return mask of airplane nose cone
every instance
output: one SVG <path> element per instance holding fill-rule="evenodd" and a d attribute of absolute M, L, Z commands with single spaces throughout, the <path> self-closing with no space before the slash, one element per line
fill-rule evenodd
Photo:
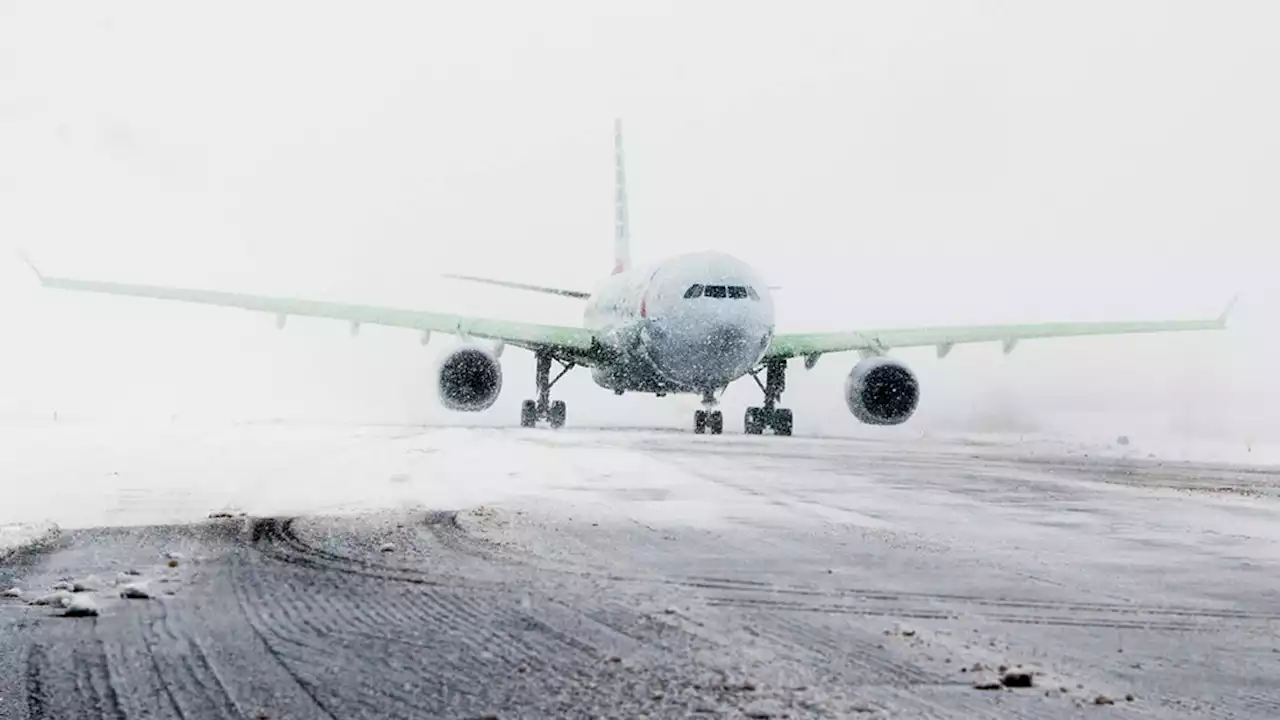
<path fill-rule="evenodd" d="M 689 328 L 690 332 L 663 336 L 654 349 L 655 360 L 665 374 L 684 383 L 698 387 L 717 387 L 742 375 L 756 362 L 763 347 L 762 334 L 753 333 L 747 328 L 736 325 L 716 325 L 711 327 Z"/>
<path fill-rule="evenodd" d="M 742 329 L 736 326 L 715 327 L 706 339 L 705 343 L 706 354 L 713 358 L 719 357 L 732 358 L 740 357 L 750 344 L 747 333 Z"/>

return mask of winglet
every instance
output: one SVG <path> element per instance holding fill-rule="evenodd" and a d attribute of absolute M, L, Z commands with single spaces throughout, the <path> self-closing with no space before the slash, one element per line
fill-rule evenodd
<path fill-rule="evenodd" d="M 44 276 L 36 266 L 28 254 L 25 250 L 19 250 L 17 254 L 24 264 L 28 266 L 42 284 L 44 283 Z"/>
<path fill-rule="evenodd" d="M 1225 328 L 1229 317 L 1232 314 L 1240 296 L 1238 294 L 1232 297 L 1217 319 L 1218 324 Z"/>

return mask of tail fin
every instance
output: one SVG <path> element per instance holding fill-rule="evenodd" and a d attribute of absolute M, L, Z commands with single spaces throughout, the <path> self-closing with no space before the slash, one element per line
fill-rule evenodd
<path fill-rule="evenodd" d="M 615 260 L 614 275 L 623 272 L 631 268 L 626 185 L 622 132 L 622 122 L 620 118 L 615 120 L 615 231 L 614 246 Z"/>

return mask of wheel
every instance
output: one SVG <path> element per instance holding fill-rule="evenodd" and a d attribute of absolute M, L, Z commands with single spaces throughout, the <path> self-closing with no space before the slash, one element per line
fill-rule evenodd
<path fill-rule="evenodd" d="M 722 434 L 723 430 L 723 414 L 719 411 L 713 411 L 708 413 L 707 418 L 707 429 L 710 434 L 717 435 Z"/>
<path fill-rule="evenodd" d="M 564 426 L 566 419 L 567 408 L 564 401 L 553 401 L 549 410 L 549 421 L 552 428 L 560 428 Z"/>
<path fill-rule="evenodd" d="M 707 420 L 707 413 L 703 410 L 695 411 L 694 420 L 694 430 L 695 434 L 704 434 L 706 430 Z"/>
<path fill-rule="evenodd" d="M 791 436 L 793 427 L 793 415 L 791 409 L 780 409 L 775 410 L 773 418 L 773 428 L 776 435 L 783 436 Z"/>
<path fill-rule="evenodd" d="M 764 425 L 759 407 L 749 407 L 746 411 L 744 419 L 744 433 L 750 435 L 758 435 L 763 433 Z"/>
<path fill-rule="evenodd" d="M 537 418 L 536 409 L 536 403 L 532 400 L 526 400 L 522 402 L 520 419 L 521 427 L 535 427 Z"/>

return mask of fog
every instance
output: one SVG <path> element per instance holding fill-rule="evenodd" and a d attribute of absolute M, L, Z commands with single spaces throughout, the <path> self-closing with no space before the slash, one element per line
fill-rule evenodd
<path fill-rule="evenodd" d="M 633 252 L 639 262 L 698 248 L 732 252 L 758 267 L 778 290 L 779 331 L 970 323 L 1214 317 L 1234 293 L 1242 299 L 1228 333 L 1027 341 L 1006 357 L 998 344 L 962 346 L 940 361 L 929 348 L 897 351 L 921 376 L 922 406 L 909 425 L 891 431 L 860 426 L 844 407 L 840 386 L 856 355 L 826 355 L 811 372 L 794 362 L 785 403 L 796 409 L 797 432 L 866 435 L 929 431 L 1130 434 L 1239 443 L 1280 441 L 1275 243 L 1280 234 L 1280 47 L 1274 41 L 1280 6 L 1266 2 L 986 2 L 808 3 L 795 7 L 758 3 L 306 3 L 16 2 L 0 2 L 0 244 L 26 248 L 49 274 L 320 298 L 568 324 L 581 322 L 581 302 L 440 280 L 445 271 L 588 289 L 612 268 L 612 118 L 625 118 Z M 415 332 L 366 326 L 354 341 L 342 322 L 294 318 L 279 332 L 272 317 L 234 310 L 41 290 L 19 261 L 0 256 L 0 417 L 15 423 L 88 417 L 123 422 L 193 419 L 516 425 L 520 400 L 533 394 L 533 358 L 517 348 L 504 354 L 505 389 L 496 406 L 481 415 L 449 414 L 436 401 L 433 364 L 449 338 L 421 347 Z M 578 370 L 556 387 L 574 425 L 689 425 L 696 398 L 615 397 Z M 760 393 L 747 379 L 724 398 L 730 428 Z"/>

